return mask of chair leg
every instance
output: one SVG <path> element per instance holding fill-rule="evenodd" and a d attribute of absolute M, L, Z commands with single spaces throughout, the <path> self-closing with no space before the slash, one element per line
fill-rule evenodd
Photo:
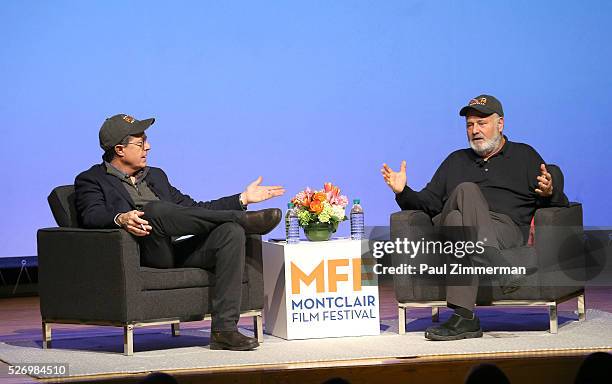
<path fill-rule="evenodd" d="M 398 307 L 398 333 L 401 334 L 405 334 L 406 332 L 406 309 L 399 306 Z"/>
<path fill-rule="evenodd" d="M 434 307 L 431 308 L 432 314 L 432 322 L 439 322 L 439 307 L 434 306 Z"/>
<path fill-rule="evenodd" d="M 582 321 L 586 319 L 585 302 L 585 295 L 584 293 L 580 295 L 579 295 L 577 299 L 577 301 L 578 317 L 579 321 Z"/>
<path fill-rule="evenodd" d="M 259 343 L 263 343 L 264 340 L 263 335 L 263 327 L 262 314 L 260 313 L 254 316 L 253 315 L 253 319 L 254 333 Z"/>
<path fill-rule="evenodd" d="M 134 325 L 130 324 L 128 324 L 123 326 L 124 330 L 124 355 L 128 356 L 132 356 L 134 352 L 133 345 L 133 335 Z"/>
<path fill-rule="evenodd" d="M 558 331 L 557 307 L 556 303 L 552 305 L 549 305 L 549 319 L 550 325 L 549 332 L 555 335 Z"/>
<path fill-rule="evenodd" d="M 180 323 L 173 323 L 171 324 L 172 336 L 176 337 L 180 335 Z"/>
<path fill-rule="evenodd" d="M 51 325 L 43 320 L 42 325 L 42 345 L 43 349 L 50 349 L 51 347 L 51 342 L 52 338 L 51 333 Z"/>

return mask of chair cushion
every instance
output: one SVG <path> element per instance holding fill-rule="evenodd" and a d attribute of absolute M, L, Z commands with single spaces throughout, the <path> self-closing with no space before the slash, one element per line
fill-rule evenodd
<path fill-rule="evenodd" d="M 160 290 L 199 287 L 207 287 L 214 284 L 214 278 L 211 273 L 203 269 L 197 268 L 183 268 L 161 269 L 145 267 L 141 267 L 139 273 L 142 279 L 142 284 L 143 290 Z"/>
<path fill-rule="evenodd" d="M 214 274 L 206 270 L 199 268 L 183 268 L 161 269 L 146 267 L 140 267 L 139 272 L 142 282 L 142 290 L 159 290 L 214 286 L 215 280 Z M 248 282 L 246 271 L 243 275 L 243 283 Z"/>

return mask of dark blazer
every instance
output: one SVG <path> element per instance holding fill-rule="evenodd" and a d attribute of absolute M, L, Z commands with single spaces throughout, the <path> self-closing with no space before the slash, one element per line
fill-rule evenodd
<path fill-rule="evenodd" d="M 80 225 L 85 228 L 117 228 L 114 219 L 117 214 L 130 211 L 136 209 L 135 205 L 121 181 L 115 176 L 107 173 L 104 163 L 94 166 L 78 175 L 75 180 L 75 202 Z M 188 195 L 182 193 L 170 184 L 167 176 L 161 168 L 150 167 L 144 179 L 149 187 L 160 200 L 169 202 L 188 207 L 197 206 L 214 210 L 242 210 L 239 199 L 239 194 L 237 194 L 206 202 L 197 202 Z"/>

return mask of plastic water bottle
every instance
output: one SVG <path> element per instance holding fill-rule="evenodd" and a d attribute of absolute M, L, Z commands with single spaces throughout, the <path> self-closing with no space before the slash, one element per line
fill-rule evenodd
<path fill-rule="evenodd" d="M 285 228 L 286 230 L 285 237 L 287 240 L 289 236 L 290 216 L 290 211 L 293 209 L 294 205 L 294 204 L 290 202 L 288 203 L 287 204 L 287 210 L 285 214 Z"/>
<path fill-rule="evenodd" d="M 285 216 L 286 228 L 286 240 L 288 244 L 292 244 L 299 243 L 299 233 L 300 235 L 299 226 L 299 219 L 295 208 L 293 203 L 288 203 L 288 209 Z"/>
<path fill-rule="evenodd" d="M 360 199 L 353 199 L 353 205 L 350 212 L 351 240 L 362 240 L 365 236 L 364 217 L 364 213 L 360 203 Z"/>

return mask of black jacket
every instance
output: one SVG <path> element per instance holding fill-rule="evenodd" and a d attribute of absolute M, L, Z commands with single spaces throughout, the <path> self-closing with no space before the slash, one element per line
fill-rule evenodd
<path fill-rule="evenodd" d="M 116 228 L 114 221 L 115 216 L 119 213 L 127 212 L 136 209 L 135 205 L 121 181 L 117 177 L 107 173 L 103 163 L 94 166 L 78 175 L 75 180 L 75 203 L 80 225 L 85 228 Z M 167 176 L 161 168 L 149 167 L 148 173 L 144 179 L 149 187 L 160 200 L 169 202 L 188 207 L 197 206 L 214 210 L 242 210 L 239 200 L 239 194 L 229 196 L 206 202 L 197 202 L 189 196 L 182 193 L 170 184 Z"/>

